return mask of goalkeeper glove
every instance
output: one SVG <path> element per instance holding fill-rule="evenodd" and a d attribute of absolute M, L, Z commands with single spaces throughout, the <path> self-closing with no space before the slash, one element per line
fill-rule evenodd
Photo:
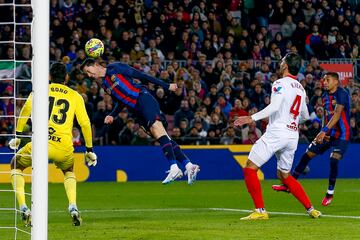
<path fill-rule="evenodd" d="M 9 145 L 10 149 L 14 150 L 18 149 L 19 145 L 20 145 L 21 139 L 19 138 L 14 138 L 10 140 Z"/>
<path fill-rule="evenodd" d="M 93 152 L 92 148 L 87 148 L 86 151 L 85 156 L 85 160 L 88 166 L 96 166 L 97 164 L 97 155 Z"/>

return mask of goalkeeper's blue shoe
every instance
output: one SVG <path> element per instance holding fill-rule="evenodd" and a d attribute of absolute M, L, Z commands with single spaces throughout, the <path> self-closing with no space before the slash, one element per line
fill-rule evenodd
<path fill-rule="evenodd" d="M 172 168 L 168 171 L 167 172 L 168 174 L 166 178 L 162 182 L 162 184 L 168 184 L 176 180 L 177 179 L 181 178 L 183 177 L 183 173 L 182 173 L 181 169 L 180 169 L 177 167 L 173 168 Z"/>
<path fill-rule="evenodd" d="M 197 174 L 200 170 L 200 166 L 195 164 L 193 164 L 185 171 L 185 175 L 189 176 L 188 177 L 188 184 L 191 185 L 195 182 L 197 175 Z"/>
<path fill-rule="evenodd" d="M 31 213 L 30 209 L 26 206 L 22 206 L 20 209 L 20 212 L 21 218 L 25 224 L 26 227 L 31 227 Z"/>
<path fill-rule="evenodd" d="M 69 212 L 72 219 L 72 222 L 74 226 L 80 226 L 82 223 L 82 217 L 81 219 L 80 212 L 78 210 L 75 206 L 70 206 L 69 208 Z"/>

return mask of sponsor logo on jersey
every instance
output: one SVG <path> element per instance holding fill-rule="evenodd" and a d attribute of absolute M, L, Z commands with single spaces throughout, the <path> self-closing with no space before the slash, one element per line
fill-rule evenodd
<path fill-rule="evenodd" d="M 294 131 L 298 131 L 298 128 L 296 122 L 293 122 L 289 125 L 287 125 L 287 128 Z"/>
<path fill-rule="evenodd" d="M 273 90 L 274 93 L 279 94 L 281 89 L 283 88 L 280 86 L 277 87 L 274 87 Z"/>
<path fill-rule="evenodd" d="M 56 131 L 54 128 L 50 127 L 49 127 L 48 131 L 49 137 L 48 135 L 48 140 L 54 141 L 57 142 L 61 142 L 61 138 L 56 136 L 53 136 L 53 135 Z"/>

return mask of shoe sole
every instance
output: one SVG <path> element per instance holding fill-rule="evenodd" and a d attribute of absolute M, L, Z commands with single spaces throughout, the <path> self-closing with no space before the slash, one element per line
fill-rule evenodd
<path fill-rule="evenodd" d="M 79 214 L 73 214 L 72 216 L 71 214 L 73 225 L 76 226 L 80 226 L 82 222 L 82 220 Z"/>
<path fill-rule="evenodd" d="M 179 171 L 172 179 L 167 182 L 162 182 L 162 184 L 166 185 L 171 183 L 175 181 L 177 179 L 183 177 L 183 176 Z"/>
<path fill-rule="evenodd" d="M 248 221 L 257 220 L 267 220 L 270 218 L 266 217 L 268 218 L 264 217 L 260 217 L 262 218 L 241 218 L 239 219 L 245 221 L 243 220 L 247 221 L 246 220 Z"/>
<path fill-rule="evenodd" d="M 21 216 L 23 223 L 24 221 L 25 227 L 29 227 L 33 226 L 31 224 L 31 214 L 27 215 L 24 214 L 26 213 L 22 213 Z"/>

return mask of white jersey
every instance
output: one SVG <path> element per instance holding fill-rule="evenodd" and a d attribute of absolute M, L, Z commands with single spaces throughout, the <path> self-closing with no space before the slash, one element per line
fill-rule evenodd
<path fill-rule="evenodd" d="M 278 136 L 284 138 L 299 138 L 298 130 L 299 118 L 308 119 L 309 115 L 306 104 L 306 92 L 300 83 L 292 77 L 287 76 L 278 80 L 272 84 L 271 104 L 261 111 L 253 115 L 252 118 L 256 121 L 264 118 L 269 117 L 269 122 L 266 131 L 269 134 Z"/>

